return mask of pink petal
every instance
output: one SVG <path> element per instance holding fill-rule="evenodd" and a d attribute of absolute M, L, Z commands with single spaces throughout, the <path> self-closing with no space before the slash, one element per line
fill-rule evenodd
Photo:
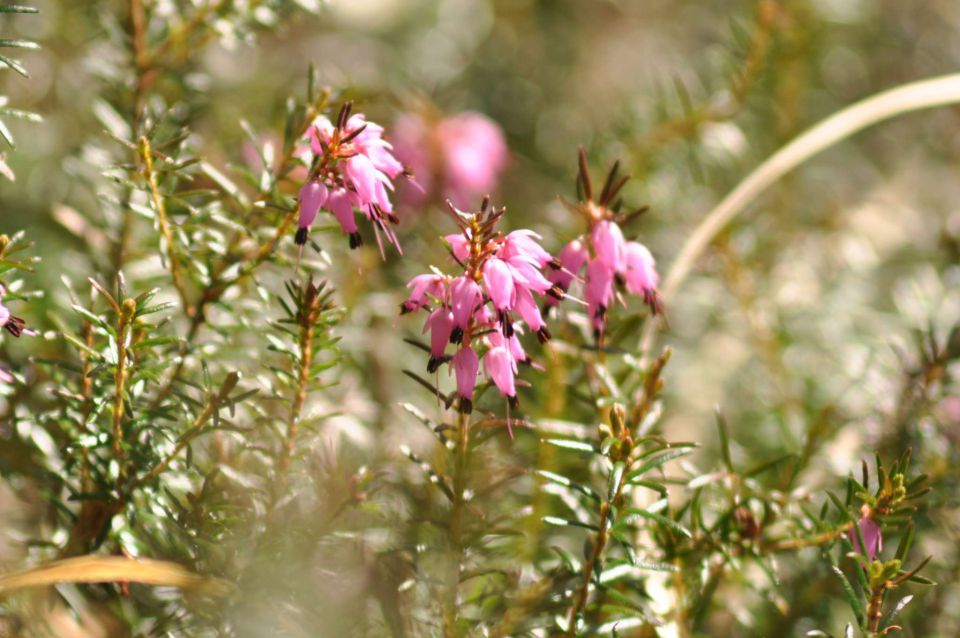
<path fill-rule="evenodd" d="M 514 380 L 515 372 L 513 359 L 510 353 L 503 347 L 494 347 L 487 352 L 484 358 L 484 369 L 487 375 L 495 384 L 502 396 L 509 398 L 516 396 L 515 384 Z"/>
<path fill-rule="evenodd" d="M 446 235 L 444 239 L 448 242 L 456 259 L 463 263 L 467 262 L 469 255 L 469 241 L 462 233 Z"/>
<path fill-rule="evenodd" d="M 311 181 L 304 185 L 299 192 L 300 211 L 298 224 L 299 228 L 307 228 L 311 226 L 320 210 L 326 203 L 328 195 L 328 191 L 326 187 L 318 181 Z"/>
<path fill-rule="evenodd" d="M 450 296 L 455 326 L 466 330 L 470 318 L 482 299 L 482 292 L 479 285 L 473 280 L 464 276 L 455 279 L 450 288 Z"/>
<path fill-rule="evenodd" d="M 614 272 L 622 272 L 624 265 L 624 246 L 625 242 L 621 231 L 618 225 L 608 220 L 602 220 L 595 225 L 591 233 L 591 240 L 594 252 L 599 260 L 604 263 Z"/>
<path fill-rule="evenodd" d="M 501 260 L 496 258 L 492 258 L 487 260 L 483 267 L 483 280 L 487 292 L 497 310 L 511 309 L 513 303 L 514 281 L 509 266 Z"/>
<path fill-rule="evenodd" d="M 469 347 L 464 347 L 457 352 L 454 356 L 452 362 L 456 378 L 458 395 L 462 399 L 471 400 L 476 383 L 479 366 L 479 361 L 477 356 L 473 349 Z"/>
<path fill-rule="evenodd" d="M 627 242 L 625 249 L 625 262 L 626 266 L 624 274 L 627 290 L 634 294 L 642 294 L 656 289 L 659 278 L 655 268 L 655 261 L 649 250 L 641 244 L 636 242 Z"/>
<path fill-rule="evenodd" d="M 613 288 L 614 272 L 607 264 L 598 259 L 593 259 L 587 265 L 584 293 L 588 306 L 588 311 L 595 329 L 602 330 L 605 322 L 604 318 L 606 309 L 610 306 L 613 299 Z"/>
<path fill-rule="evenodd" d="M 431 354 L 434 359 L 439 359 L 444 356 L 446 344 L 447 344 L 454 326 L 452 312 L 447 308 L 441 307 L 430 314 L 425 324 L 424 331 L 430 330 L 431 336 Z"/>
<path fill-rule="evenodd" d="M 356 223 L 353 206 L 349 193 L 343 188 L 330 191 L 327 201 L 327 207 L 337 220 L 341 227 L 344 234 L 352 234 L 358 232 L 358 227 Z"/>

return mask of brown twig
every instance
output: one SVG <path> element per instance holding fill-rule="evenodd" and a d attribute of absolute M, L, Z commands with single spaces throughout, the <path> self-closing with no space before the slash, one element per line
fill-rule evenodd
<path fill-rule="evenodd" d="M 218 392 L 210 395 L 203 409 L 193 421 L 188 429 L 178 440 L 171 452 L 144 474 L 131 483 L 131 488 L 136 488 L 149 482 L 161 474 L 197 436 L 201 434 L 205 426 L 227 399 L 239 380 L 239 375 L 235 372 L 229 374 Z"/>
<path fill-rule="evenodd" d="M 458 608 L 457 602 L 461 569 L 464 551 L 462 538 L 463 532 L 463 517 L 465 506 L 465 495 L 468 465 L 469 461 L 468 454 L 470 424 L 468 415 L 458 411 L 457 424 L 457 445 L 453 476 L 453 499 L 450 522 L 447 588 L 443 611 L 443 638 L 455 638 L 460 635 L 457 630 Z"/>
<path fill-rule="evenodd" d="M 307 397 L 312 376 L 313 354 L 313 346 L 316 323 L 322 310 L 322 297 L 319 290 L 311 281 L 306 288 L 297 317 L 300 328 L 300 332 L 298 344 L 299 356 L 296 393 L 292 403 L 288 420 L 286 437 L 279 461 L 279 472 L 286 472 L 292 458 L 299 429 L 302 409 Z"/>
<path fill-rule="evenodd" d="M 136 302 L 130 299 L 123 301 L 118 314 L 116 333 L 116 351 L 117 359 L 114 380 L 113 437 L 113 455 L 119 465 L 117 483 L 118 491 L 122 486 L 124 475 L 124 452 L 122 444 L 124 436 L 123 428 L 124 398 L 128 371 L 126 342 L 130 326 L 133 320 L 136 309 Z"/>

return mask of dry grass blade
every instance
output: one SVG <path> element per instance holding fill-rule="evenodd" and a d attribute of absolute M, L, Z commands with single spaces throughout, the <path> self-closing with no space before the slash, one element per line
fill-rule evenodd
<path fill-rule="evenodd" d="M 156 586 L 176 587 L 182 589 L 204 589 L 212 592 L 224 589 L 226 584 L 222 581 L 198 575 L 175 563 L 148 559 L 134 559 L 121 556 L 98 556 L 90 555 L 55 561 L 0 577 L 0 596 L 21 589 L 67 583 L 89 583 L 132 582 Z"/>
<path fill-rule="evenodd" d="M 951 74 L 898 86 L 865 99 L 842 110 L 814 125 L 778 151 L 753 171 L 704 217 L 685 243 L 666 276 L 661 288 L 662 298 L 668 303 L 689 274 L 695 262 L 718 234 L 759 195 L 781 177 L 818 153 L 862 130 L 890 118 L 918 110 L 960 103 L 960 74 Z M 651 321 L 646 324 L 641 340 L 640 351 L 644 356 L 650 351 L 657 322 Z"/>

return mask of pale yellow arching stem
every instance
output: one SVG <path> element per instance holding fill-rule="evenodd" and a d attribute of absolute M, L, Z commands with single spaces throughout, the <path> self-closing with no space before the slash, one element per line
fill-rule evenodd
<path fill-rule="evenodd" d="M 754 170 L 708 213 L 686 241 L 664 280 L 661 293 L 667 305 L 688 275 L 696 261 L 721 230 L 741 212 L 758 196 L 781 177 L 817 153 L 866 128 L 895 116 L 922 109 L 960 103 L 960 73 L 909 83 L 880 93 L 856 103 L 824 120 L 806 131 L 782 148 Z M 648 321 L 640 342 L 640 352 L 645 360 L 653 343 L 657 321 Z"/>

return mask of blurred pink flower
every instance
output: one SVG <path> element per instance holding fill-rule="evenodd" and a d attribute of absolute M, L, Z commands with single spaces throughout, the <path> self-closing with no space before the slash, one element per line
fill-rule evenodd
<path fill-rule="evenodd" d="M 437 199 L 449 199 L 457 208 L 468 208 L 474 200 L 496 190 L 500 175 L 508 162 L 508 150 L 503 132 L 497 124 L 484 115 L 474 112 L 463 112 L 431 124 L 418 114 L 407 114 L 398 119 L 393 129 L 393 137 L 397 157 L 412 170 L 419 189 L 411 183 L 401 190 L 402 201 L 411 206 L 421 205 L 431 196 Z"/>

